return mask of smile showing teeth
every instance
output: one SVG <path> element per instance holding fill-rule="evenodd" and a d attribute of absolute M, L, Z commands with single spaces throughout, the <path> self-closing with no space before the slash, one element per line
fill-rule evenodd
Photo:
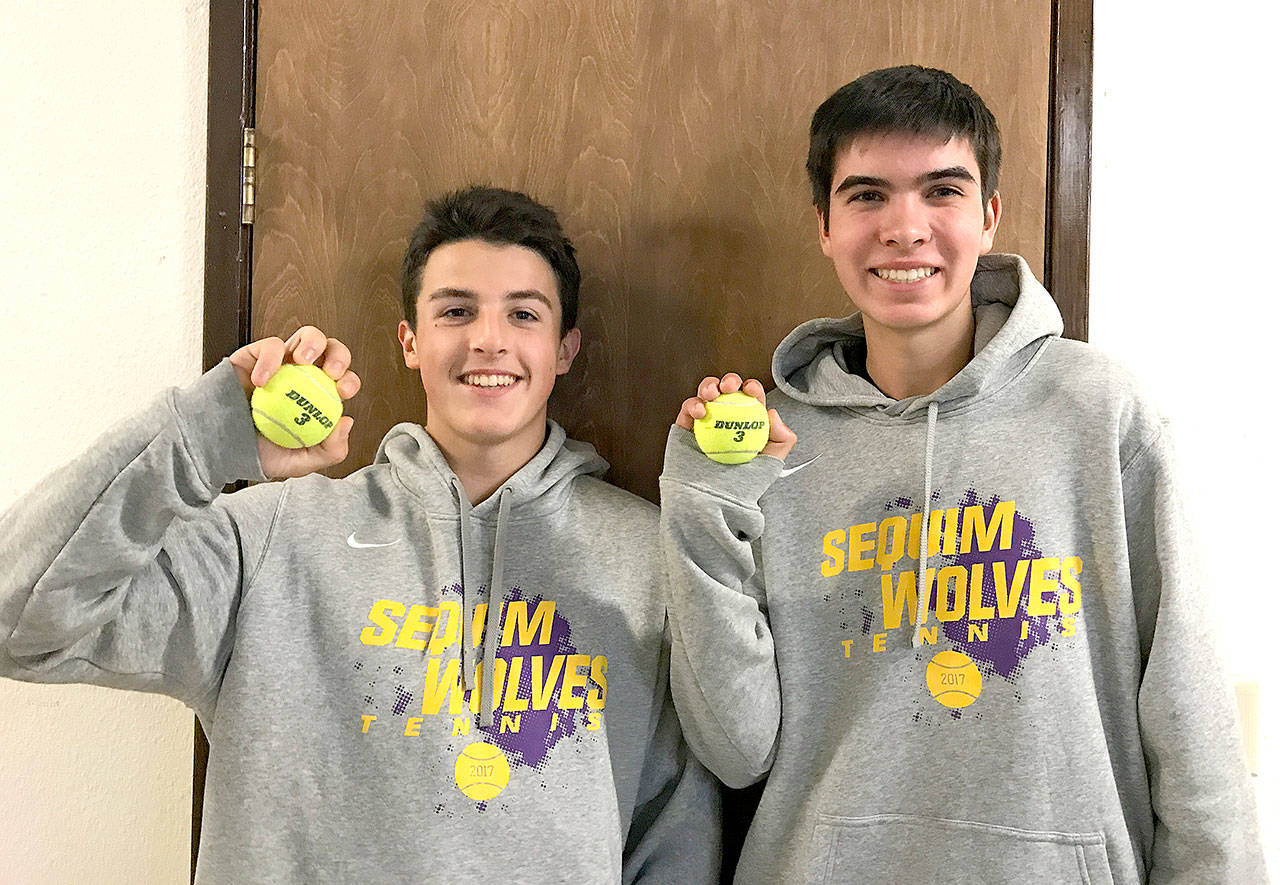
<path fill-rule="evenodd" d="M 514 376 L 503 374 L 484 374 L 475 373 L 463 375 L 461 379 L 465 384 L 485 388 L 507 387 L 515 383 L 518 379 Z"/>
<path fill-rule="evenodd" d="M 933 275 L 937 272 L 938 268 L 934 267 L 918 267 L 909 269 L 887 269 L 873 268 L 872 272 L 879 278 L 890 282 L 907 283 L 915 282 Z"/>

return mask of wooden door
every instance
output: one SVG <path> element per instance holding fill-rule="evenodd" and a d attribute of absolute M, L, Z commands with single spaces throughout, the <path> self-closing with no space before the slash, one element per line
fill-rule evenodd
<path fill-rule="evenodd" d="M 356 419 L 353 455 L 339 473 L 369 462 L 383 433 L 398 420 L 424 421 L 423 395 L 416 375 L 403 368 L 394 332 L 401 315 L 397 273 L 407 238 L 428 196 L 469 183 L 488 183 L 526 191 L 559 211 L 583 267 L 581 356 L 553 395 L 552 413 L 573 436 L 593 442 L 612 466 L 611 481 L 655 501 L 664 438 L 679 404 L 702 376 L 732 369 L 767 380 L 771 349 L 798 321 L 851 310 L 819 247 L 804 169 L 809 115 L 838 86 L 869 69 L 912 61 L 951 70 L 985 96 L 1004 129 L 1006 161 L 1001 180 L 1005 211 L 998 247 L 1023 254 L 1035 268 L 1043 262 L 1051 7 L 1049 0 L 916 0 L 866 3 L 782 2 L 653 4 L 630 0 L 494 0 L 470 3 L 261 0 L 257 90 L 258 197 L 254 236 L 252 337 L 289 333 L 302 322 L 314 323 L 350 344 L 366 386 L 350 407 Z"/>

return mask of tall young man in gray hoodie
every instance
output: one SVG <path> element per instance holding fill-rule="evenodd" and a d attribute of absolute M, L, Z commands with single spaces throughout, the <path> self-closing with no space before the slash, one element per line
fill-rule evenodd
<path fill-rule="evenodd" d="M 1202 588 L 1188 553 L 1165 427 L 1127 373 L 1087 345 L 1064 339 L 1057 307 L 1019 256 L 990 254 L 1001 214 L 999 129 L 979 95 L 947 73 L 912 66 L 872 72 L 835 92 L 814 113 L 808 162 L 820 241 L 856 311 L 851 317 L 808 321 L 787 336 L 774 354 L 770 441 L 762 457 L 742 466 L 721 466 L 700 455 L 689 429 L 711 398 L 740 387 L 764 400 L 760 382 L 731 375 L 703 380 L 670 433 L 662 482 L 663 541 L 670 580 L 673 694 L 690 743 L 711 770 L 735 787 L 769 776 L 738 867 L 736 882 L 1122 882 L 1251 883 L 1265 880 L 1255 814 L 1232 703 L 1207 633 Z"/>
<path fill-rule="evenodd" d="M 711 882 L 718 868 L 718 809 L 713 780 L 685 751 L 668 691 L 655 507 L 597 479 L 607 466 L 590 446 L 572 441 L 547 416 L 547 397 L 578 351 L 578 266 L 553 212 L 519 193 L 474 187 L 431 202 L 405 253 L 400 340 L 406 365 L 419 373 L 426 396 L 426 424 L 400 424 L 387 434 L 372 465 L 338 481 L 314 473 L 345 458 L 352 420 L 344 416 L 328 440 L 310 449 L 283 450 L 254 433 L 247 397 L 285 362 L 320 365 L 347 399 L 360 389 L 347 347 L 312 327 L 243 347 L 187 389 L 170 391 L 47 480 L 0 519 L 0 676 L 40 682 L 84 682 L 170 694 L 194 708 L 211 740 L 198 876 L 208 882 Z M 298 476 L 221 495 L 225 483 Z"/>

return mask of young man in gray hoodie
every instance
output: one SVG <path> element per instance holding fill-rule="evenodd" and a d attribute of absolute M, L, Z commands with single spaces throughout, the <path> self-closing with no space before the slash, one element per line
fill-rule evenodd
<path fill-rule="evenodd" d="M 1018 256 L 990 254 L 1000 218 L 998 128 L 980 96 L 947 73 L 911 66 L 872 72 L 835 92 L 814 113 L 808 162 L 820 241 L 855 309 L 851 317 L 807 321 L 784 339 L 773 356 L 770 441 L 761 457 L 740 467 L 715 464 L 699 452 L 689 431 L 709 400 L 740 387 L 764 400 L 761 384 L 732 375 L 704 379 L 671 430 L 660 489 L 672 632 L 672 690 L 690 744 L 710 769 L 733 787 L 769 776 L 736 873 L 737 883 L 1066 882 L 1256 883 L 1266 879 L 1233 704 L 1209 639 L 1202 584 L 1190 559 L 1165 426 L 1125 371 L 1087 345 L 1064 339 L 1057 306 Z"/>
<path fill-rule="evenodd" d="M 425 425 L 401 423 L 387 434 L 372 465 L 336 481 L 313 472 L 345 458 L 352 419 L 344 416 L 328 440 L 309 449 L 282 450 L 253 431 L 248 396 L 285 362 L 319 365 L 346 399 L 360 388 L 348 348 L 313 327 L 244 346 L 187 389 L 170 391 L 39 486 L 0 519 L 0 675 L 35 682 L 83 682 L 169 694 L 195 709 L 211 742 L 197 879 L 212 882 L 711 882 L 717 877 L 719 815 L 713 779 L 685 750 L 667 687 L 668 646 L 658 577 L 657 508 L 599 480 L 606 462 L 547 418 L 547 397 L 576 354 L 579 271 L 554 213 L 520 193 L 474 187 L 431 202 L 404 258 L 401 342 L 405 364 L 419 373 L 427 402 Z M 297 477 L 221 495 L 228 482 Z"/>

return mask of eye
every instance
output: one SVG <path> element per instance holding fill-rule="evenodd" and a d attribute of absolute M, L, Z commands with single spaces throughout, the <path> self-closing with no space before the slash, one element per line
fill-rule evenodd
<path fill-rule="evenodd" d="M 960 197 L 964 195 L 962 190 L 957 187 L 950 185 L 942 185 L 935 188 L 930 192 L 930 196 L 939 198 Z"/>
<path fill-rule="evenodd" d="M 524 322 L 531 322 L 539 320 L 537 314 L 530 310 L 521 308 L 513 311 L 512 316 L 516 320 Z"/>
<path fill-rule="evenodd" d="M 879 192 L 873 191 L 859 191 L 852 194 L 849 199 L 849 203 L 864 202 L 868 203 L 882 201 L 883 197 Z"/>
<path fill-rule="evenodd" d="M 450 307 L 445 307 L 439 312 L 438 316 L 443 319 L 465 319 L 469 314 L 469 310 L 461 306 L 452 306 Z"/>

